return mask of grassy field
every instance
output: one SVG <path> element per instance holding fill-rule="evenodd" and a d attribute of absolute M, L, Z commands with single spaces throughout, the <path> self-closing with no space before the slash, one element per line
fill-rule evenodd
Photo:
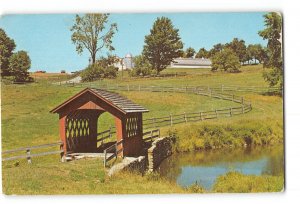
<path fill-rule="evenodd" d="M 152 193 L 201 192 L 201 188 L 182 189 L 173 183 L 160 179 L 150 179 L 146 176 L 136 175 L 126 173 L 117 179 L 106 179 L 106 173 L 101 161 L 83 160 L 64 164 L 60 163 L 58 156 L 47 156 L 34 159 L 32 165 L 27 165 L 25 161 L 3 163 L 3 189 L 6 194 L 81 194 L 118 193 Z M 55 142 L 59 140 L 58 129 L 58 115 L 48 113 L 53 108 L 84 88 L 78 87 L 69 87 L 53 85 L 49 83 L 49 79 L 40 77 L 36 83 L 24 85 L 9 85 L 1 84 L 2 150 L 13 149 L 19 147 Z M 262 139 L 261 135 L 268 138 L 269 134 L 273 136 L 273 142 L 283 142 L 283 105 L 281 97 L 250 93 L 237 93 L 252 101 L 253 110 L 245 115 L 241 115 L 230 118 L 222 118 L 209 121 L 184 124 L 175 126 L 179 139 L 176 145 L 179 151 L 191 151 L 203 147 L 203 142 L 199 136 L 206 127 L 228 136 L 233 132 L 252 134 L 257 140 L 257 144 Z M 163 72 L 188 72 L 186 76 L 167 78 L 144 78 L 130 79 L 125 73 L 122 81 L 119 73 L 118 79 L 106 79 L 92 83 L 92 85 L 105 84 L 162 85 L 174 86 L 201 85 L 218 86 L 222 85 L 253 86 L 267 86 L 262 77 L 263 70 L 261 66 L 247 66 L 242 68 L 242 72 L 237 74 L 225 73 L 212 73 L 206 69 L 168 69 Z M 186 112 L 212 110 L 237 105 L 232 102 L 192 94 L 176 93 L 132 92 L 121 91 L 121 94 L 149 109 L 149 113 L 144 114 L 144 118 L 156 117 Z M 99 131 L 108 129 L 114 122 L 113 117 L 105 112 L 99 119 Z M 163 136 L 170 131 L 170 127 L 165 127 L 161 129 Z M 61 79 L 52 77 L 50 83 Z M 151 188 L 151 185 L 156 185 L 156 188 Z M 239 140 L 239 134 L 235 138 Z M 212 146 L 216 145 L 213 140 Z"/>

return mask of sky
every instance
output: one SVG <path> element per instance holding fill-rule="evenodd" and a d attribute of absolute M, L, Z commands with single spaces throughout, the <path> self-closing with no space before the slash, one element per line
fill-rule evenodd
<path fill-rule="evenodd" d="M 245 40 L 246 45 L 251 44 L 259 43 L 265 46 L 267 42 L 258 35 L 258 31 L 264 29 L 264 23 L 263 12 L 246 12 L 242 13 L 169 13 L 111 14 L 109 18 L 109 23 L 117 23 L 118 27 L 118 31 L 113 38 L 113 44 L 115 51 L 111 53 L 123 58 L 128 52 L 135 56 L 141 53 L 143 48 L 145 35 L 148 35 L 156 18 L 163 16 L 170 18 L 175 28 L 179 29 L 180 36 L 184 45 L 184 49 L 192 47 L 197 51 L 201 48 L 211 49 L 214 44 L 230 42 L 235 37 Z M 25 15 L 5 15 L 0 17 L 0 28 L 4 29 L 7 35 L 14 40 L 17 46 L 15 51 L 24 50 L 28 52 L 32 62 L 30 71 L 43 70 L 50 72 L 59 72 L 62 70 L 69 72 L 84 69 L 88 64 L 89 54 L 86 50 L 80 55 L 76 52 L 76 48 L 71 39 L 72 33 L 70 29 L 74 23 L 75 18 L 75 14 L 27 14 Z M 107 50 L 102 50 L 96 57 L 106 56 Z"/>

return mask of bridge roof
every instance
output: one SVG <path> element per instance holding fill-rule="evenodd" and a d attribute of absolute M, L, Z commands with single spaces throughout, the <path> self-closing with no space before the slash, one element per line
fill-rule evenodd
<path fill-rule="evenodd" d="M 87 88 L 82 91 L 78 93 L 50 111 L 52 113 L 57 113 L 63 108 L 73 101 L 74 100 L 84 96 L 84 94 L 88 92 L 94 95 L 101 100 L 113 107 L 117 109 L 125 114 L 130 113 L 144 112 L 148 112 L 150 111 L 140 105 L 133 102 L 127 98 L 117 93 L 95 88 Z"/>

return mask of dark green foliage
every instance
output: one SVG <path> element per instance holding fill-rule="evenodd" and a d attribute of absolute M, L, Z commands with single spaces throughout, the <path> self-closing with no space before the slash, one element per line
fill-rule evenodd
<path fill-rule="evenodd" d="M 32 79 L 33 78 L 29 77 L 29 73 L 28 70 L 29 70 L 31 65 L 31 61 L 26 51 L 17 51 L 19 52 L 15 53 L 10 57 L 9 62 L 9 72 L 13 77 L 14 78 L 13 80 L 17 82 L 23 82 L 32 81 Z"/>
<path fill-rule="evenodd" d="M 247 48 L 245 44 L 245 41 L 243 40 L 239 40 L 238 38 L 234 38 L 232 41 L 232 42 L 226 44 L 225 46 L 226 48 L 230 48 L 236 55 L 241 63 L 245 61 L 246 61 L 247 57 Z"/>
<path fill-rule="evenodd" d="M 259 63 L 263 62 L 265 59 L 265 52 L 263 48 L 260 44 L 249 44 L 247 48 L 247 55 L 248 59 L 246 60 L 249 60 L 254 59 L 256 64 L 256 60 L 259 60 Z"/>
<path fill-rule="evenodd" d="M 185 57 L 188 58 L 192 58 L 195 54 L 196 53 L 195 49 L 194 49 L 191 47 L 187 48 L 187 49 L 185 53 Z"/>
<path fill-rule="evenodd" d="M 220 43 L 219 43 L 215 45 L 214 45 L 212 49 L 208 52 L 208 58 L 212 58 L 215 54 L 223 50 L 224 49 L 224 45 Z"/>
<path fill-rule="evenodd" d="M 197 54 L 196 53 L 196 58 L 208 58 L 209 57 L 208 53 L 209 54 L 207 50 L 205 48 L 201 48 L 201 50 L 200 48 Z"/>
<path fill-rule="evenodd" d="M 149 35 L 145 36 L 145 43 L 143 51 L 143 55 L 147 58 L 152 67 L 152 68 L 156 70 L 157 74 L 164 69 L 171 63 L 173 59 L 178 57 L 182 55 L 183 44 L 179 35 L 179 30 L 174 28 L 172 23 L 170 19 L 165 17 L 158 18 L 154 23 Z"/>
<path fill-rule="evenodd" d="M 81 75 L 82 79 L 82 81 L 87 82 L 94 81 L 101 78 L 114 78 L 117 76 L 118 68 L 113 65 L 117 60 L 114 56 L 109 56 L 106 58 L 103 57 L 96 61 L 96 63 L 89 65 L 86 69 L 82 71 Z"/>
<path fill-rule="evenodd" d="M 271 68 L 272 70 L 263 74 L 263 76 L 270 86 L 280 85 L 281 87 L 283 84 L 283 72 L 282 51 L 281 42 L 282 24 L 282 20 L 281 15 L 280 15 L 275 12 L 271 12 L 269 13 L 264 15 L 265 21 L 265 29 L 261 31 L 259 31 L 259 34 L 263 39 L 268 40 L 266 55 L 267 56 L 264 62 L 264 66 L 268 68 Z"/>
<path fill-rule="evenodd" d="M 212 62 L 212 71 L 217 71 L 219 70 L 229 72 L 239 72 L 239 70 L 241 66 L 239 59 L 233 50 L 228 48 L 226 48 L 218 52 L 211 58 Z"/>
<path fill-rule="evenodd" d="M 134 67 L 129 73 L 130 76 L 146 76 L 151 74 L 152 70 L 151 68 L 152 68 L 150 63 L 143 55 L 139 55 L 134 58 L 134 62 L 135 66 Z"/>
<path fill-rule="evenodd" d="M 110 51 L 115 49 L 112 45 L 112 39 L 114 35 L 117 30 L 117 24 L 113 22 L 107 30 L 106 25 L 108 21 L 109 14 L 86 14 L 82 16 L 76 14 L 75 23 L 71 29 L 73 33 L 71 37 L 72 41 L 76 46 L 76 50 L 80 55 L 83 51 L 83 47 L 87 49 L 91 55 L 93 65 L 96 61 L 96 55 L 98 51 L 105 47 Z"/>
<path fill-rule="evenodd" d="M 9 59 L 13 53 L 13 49 L 14 50 L 16 46 L 14 40 L 9 38 L 6 34 L 4 30 L 0 28 L 0 61 L 1 75 L 4 76 L 8 76 L 10 75 L 9 70 Z"/>

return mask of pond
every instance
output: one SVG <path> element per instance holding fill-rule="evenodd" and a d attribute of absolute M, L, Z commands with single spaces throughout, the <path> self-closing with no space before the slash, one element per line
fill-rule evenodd
<path fill-rule="evenodd" d="M 283 173 L 284 169 L 284 156 L 283 145 L 278 146 L 247 148 L 216 150 L 210 150 L 187 153 L 175 153 L 163 161 L 157 171 L 164 177 L 168 178 L 169 180 L 176 181 L 181 187 L 186 187 L 196 183 L 201 185 L 208 190 L 212 188 L 215 181 L 218 176 L 223 175 L 230 171 L 237 171 L 247 175 L 279 175 Z"/>

